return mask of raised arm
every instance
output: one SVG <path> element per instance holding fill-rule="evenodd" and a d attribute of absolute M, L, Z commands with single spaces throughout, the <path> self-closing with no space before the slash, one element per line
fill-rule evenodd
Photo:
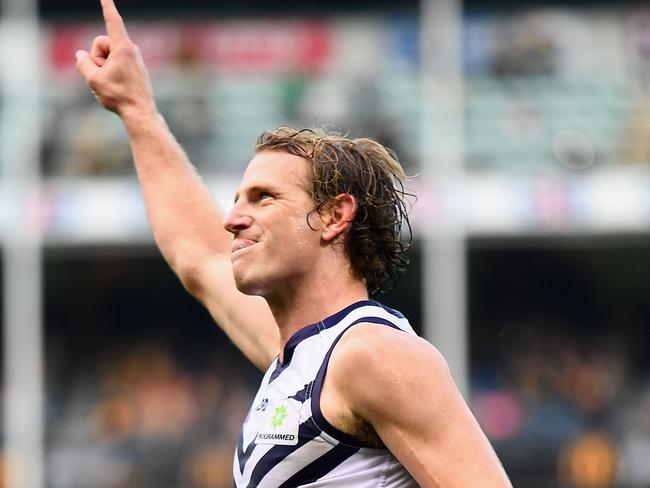
<path fill-rule="evenodd" d="M 101 0 L 107 35 L 95 39 L 89 52 L 79 50 L 76 54 L 78 68 L 94 95 L 105 108 L 118 114 L 124 122 L 130 141 L 137 173 L 143 193 L 149 222 L 156 242 L 163 255 L 188 291 L 203 303 L 230 338 L 255 365 L 262 369 L 266 369 L 279 350 L 279 336 L 275 322 L 265 301 L 259 297 L 246 296 L 237 290 L 233 278 L 230 260 L 232 236 L 222 228 L 223 217 L 192 165 L 157 110 L 149 77 L 139 49 L 129 38 L 126 28 L 113 0 Z"/>

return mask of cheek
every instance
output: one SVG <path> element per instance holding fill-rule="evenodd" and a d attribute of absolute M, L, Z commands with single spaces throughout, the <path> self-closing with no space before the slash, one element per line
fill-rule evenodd
<path fill-rule="evenodd" d="M 307 254 L 318 248 L 319 241 L 320 241 L 318 232 L 309 227 L 306 216 L 301 216 L 299 217 L 293 217 L 289 219 L 290 233 L 293 240 L 292 246 L 298 253 Z"/>

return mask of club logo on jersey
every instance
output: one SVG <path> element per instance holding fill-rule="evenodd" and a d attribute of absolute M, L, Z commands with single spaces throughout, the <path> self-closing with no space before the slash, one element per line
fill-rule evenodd
<path fill-rule="evenodd" d="M 268 406 L 264 415 L 266 419 L 261 422 L 261 427 L 254 441 L 258 444 L 289 445 L 296 445 L 298 442 L 298 430 L 300 421 L 299 414 L 300 403 L 290 399 L 282 400 L 268 400 Z"/>

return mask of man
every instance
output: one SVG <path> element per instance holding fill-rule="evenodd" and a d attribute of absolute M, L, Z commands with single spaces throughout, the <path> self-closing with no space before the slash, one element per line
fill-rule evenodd
<path fill-rule="evenodd" d="M 493 488 L 511 486 L 494 452 L 456 388 L 445 361 L 433 346 L 416 336 L 402 315 L 367 298 L 405 262 L 398 234 L 404 212 L 401 167 L 381 145 L 367 139 L 351 140 L 324 132 L 281 129 L 263 134 L 236 194 L 233 210 L 223 217 L 156 109 L 149 79 L 138 48 L 131 41 L 113 0 L 101 1 L 108 35 L 96 37 L 89 52 L 77 51 L 77 66 L 101 105 L 121 116 L 128 133 L 153 235 L 162 253 L 188 290 L 204 304 L 221 327 L 252 362 L 267 372 L 244 425 L 234 462 L 235 486 L 307 486 Z"/>

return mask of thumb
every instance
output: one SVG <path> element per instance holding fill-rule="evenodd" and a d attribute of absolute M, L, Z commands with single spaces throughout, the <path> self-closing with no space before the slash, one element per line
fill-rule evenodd
<path fill-rule="evenodd" d="M 78 50 L 75 54 L 77 68 L 83 77 L 88 81 L 92 75 L 96 73 L 100 69 L 97 65 L 92 59 L 89 54 L 89 53 L 83 50 Z"/>

